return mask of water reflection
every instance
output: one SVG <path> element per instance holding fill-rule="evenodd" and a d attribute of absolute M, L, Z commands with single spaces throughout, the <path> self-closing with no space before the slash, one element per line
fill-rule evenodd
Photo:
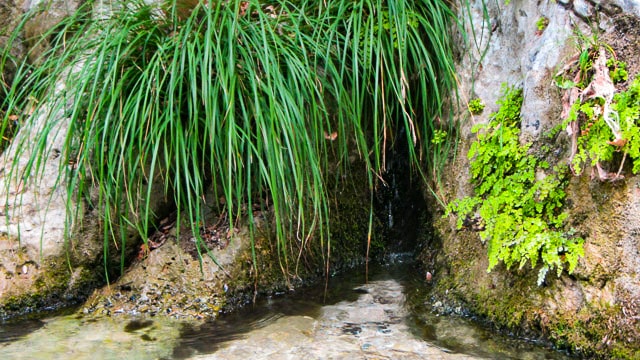
<path fill-rule="evenodd" d="M 0 359 L 68 358 L 79 359 L 149 359 L 224 358 L 253 359 L 255 353 L 266 354 L 289 350 L 288 358 L 301 358 L 303 354 L 347 356 L 378 351 L 405 351 L 417 355 L 425 347 L 442 354 L 436 358 L 450 358 L 448 354 L 461 354 L 452 358 L 475 359 L 479 358 L 502 359 L 560 360 L 567 359 L 565 355 L 530 343 L 504 336 L 464 318 L 438 316 L 430 312 L 429 288 L 410 263 L 388 267 L 371 267 L 369 274 L 370 285 L 365 285 L 364 269 L 330 279 L 326 293 L 324 284 L 311 288 L 301 289 L 294 294 L 263 299 L 254 305 L 235 313 L 222 316 L 215 321 L 197 324 L 161 318 L 141 318 L 121 317 L 96 320 L 77 315 L 70 315 L 0 324 Z M 396 348 L 388 349 L 383 347 L 394 342 Z M 391 307 L 394 301 L 400 303 L 398 309 Z M 292 347 L 286 344 L 294 344 L 300 349 L 286 350 Z M 257 342 L 246 341 L 259 336 Z M 404 345 L 413 347 L 407 350 Z"/>
<path fill-rule="evenodd" d="M 0 343 L 6 343 L 15 341 L 41 328 L 45 323 L 40 320 L 34 319 L 20 319 L 2 323 L 0 323 Z"/>
<path fill-rule="evenodd" d="M 182 328 L 178 345 L 174 349 L 172 357 L 176 359 L 185 359 L 197 354 L 206 354 L 215 352 L 225 343 L 243 338 L 248 332 L 270 325 L 281 318 L 289 316 L 306 316 L 314 318 L 319 316 L 322 306 L 334 304 L 340 301 L 353 301 L 357 299 L 360 293 L 356 287 L 364 282 L 364 275 L 359 272 L 354 275 L 342 275 L 330 278 L 326 292 L 324 286 L 307 287 L 299 289 L 294 293 L 260 299 L 254 304 L 250 305 L 238 312 L 222 315 L 214 321 L 207 322 L 201 325 L 193 326 L 187 325 Z"/>
<path fill-rule="evenodd" d="M 447 353 L 467 354 L 477 358 L 502 359 L 560 360 L 568 358 L 565 354 L 546 348 L 534 343 L 512 338 L 498 333 L 467 318 L 438 316 L 430 311 L 431 303 L 424 301 L 429 298 L 429 287 L 411 264 L 404 263 L 391 266 L 375 266 L 370 269 L 369 282 L 376 282 L 392 280 L 400 283 L 404 289 L 406 302 L 404 306 L 409 312 L 405 319 L 409 330 L 412 334 Z M 360 296 L 369 292 L 361 286 L 365 283 L 364 271 L 356 271 L 349 274 L 331 278 L 325 294 L 323 286 L 300 290 L 296 294 L 283 297 L 263 300 L 247 311 L 222 317 L 217 321 L 181 333 L 181 339 L 174 351 L 174 356 L 178 358 L 186 358 L 199 354 L 211 354 L 235 341 L 246 338 L 251 331 L 269 326 L 279 320 L 278 326 L 288 326 L 285 317 L 292 317 L 297 322 L 299 317 L 311 317 L 317 321 L 328 305 L 351 303 L 356 301 Z M 342 329 L 343 333 L 358 336 L 362 330 L 360 324 L 346 324 L 348 330 Z M 252 346 L 250 341 L 241 346 Z M 257 347 L 261 339 L 254 340 Z M 279 329 L 270 328 L 274 333 Z M 379 332 L 384 333 L 383 326 Z"/>

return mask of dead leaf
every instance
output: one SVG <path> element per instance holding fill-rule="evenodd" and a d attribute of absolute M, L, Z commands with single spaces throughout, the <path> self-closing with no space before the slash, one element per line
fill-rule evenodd
<path fill-rule="evenodd" d="M 619 138 L 616 139 L 612 141 L 608 141 L 608 144 L 618 147 L 623 147 L 628 141 L 627 139 Z"/>
<path fill-rule="evenodd" d="M 333 132 L 330 134 L 328 134 L 325 130 L 324 135 L 325 139 L 332 141 L 335 141 L 337 138 L 338 134 L 337 132 Z"/>
<path fill-rule="evenodd" d="M 606 55 L 606 50 L 601 47 L 598 57 L 595 59 L 593 67 L 595 72 L 592 80 L 588 86 L 584 89 L 582 96 L 587 99 L 601 98 L 605 101 L 602 110 L 602 116 L 616 138 L 617 139 L 621 138 L 621 132 L 618 113 L 611 109 L 611 104 L 616 91 L 616 89 L 609 74 L 609 70 L 606 64 L 607 60 Z"/>
<path fill-rule="evenodd" d="M 247 1 L 243 1 L 240 3 L 239 10 L 239 16 L 241 17 L 245 15 L 249 6 L 249 2 Z"/>

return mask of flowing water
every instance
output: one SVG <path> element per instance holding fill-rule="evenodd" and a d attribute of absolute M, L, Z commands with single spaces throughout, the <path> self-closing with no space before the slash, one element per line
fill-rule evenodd
<path fill-rule="evenodd" d="M 369 275 L 369 281 L 365 284 L 364 271 L 359 271 L 330 279 L 326 292 L 323 285 L 301 290 L 294 294 L 262 300 L 255 305 L 207 323 L 189 323 L 163 318 L 136 318 L 114 317 L 95 320 L 75 313 L 42 319 L 0 324 L 0 359 L 263 359 L 567 359 L 564 355 L 528 342 L 504 336 L 463 318 L 438 316 L 429 312 L 428 286 L 409 264 L 374 268 Z"/>

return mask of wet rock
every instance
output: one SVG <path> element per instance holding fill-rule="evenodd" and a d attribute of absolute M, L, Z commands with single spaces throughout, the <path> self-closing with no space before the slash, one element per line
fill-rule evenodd
<path fill-rule="evenodd" d="M 445 317 L 416 311 L 415 302 L 426 289 L 419 283 L 408 280 L 394 269 L 392 276 L 401 275 L 403 287 L 399 281 L 390 279 L 389 273 L 375 271 L 368 284 L 356 288 L 367 292 L 354 292 L 357 282 L 350 276 L 331 283 L 341 289 L 324 299 L 332 305 L 322 305 L 320 299 L 325 289 L 322 284 L 293 298 L 281 297 L 259 302 L 259 306 L 210 321 L 179 320 L 145 314 L 132 316 L 96 317 L 76 314 L 47 319 L 34 327 L 22 323 L 14 329 L 6 329 L 0 322 L 0 333 L 8 334 L 9 342 L 0 342 L 0 354 L 14 358 L 60 358 L 68 355 L 70 349 L 74 349 L 73 359 L 118 358 L 154 359 L 163 358 L 192 359 L 413 359 L 479 359 L 481 355 L 491 358 L 545 359 L 565 360 L 561 355 L 511 338 L 507 339 L 458 317 Z M 200 302 L 211 301 L 205 297 Z M 114 342 L 121 346 L 115 349 Z"/>
<path fill-rule="evenodd" d="M 0 319 L 30 312 L 48 310 L 77 303 L 88 296 L 93 288 L 103 283 L 104 270 L 96 266 L 101 260 L 102 242 L 99 237 L 98 222 L 86 209 L 81 210 L 84 228 L 74 228 L 73 241 L 66 237 L 67 210 L 78 205 L 72 201 L 67 202 L 66 187 L 59 172 L 67 168 L 60 164 L 62 157 L 52 156 L 38 168 L 39 178 L 23 179 L 19 176 L 9 176 L 7 170 L 0 175 L 0 193 L 3 222 L 0 226 L 0 269 L 14 268 L 18 264 L 29 264 L 19 268 L 18 276 L 0 276 Z M 36 16 L 26 21 L 24 31 L 17 34 L 16 41 L 11 44 L 11 53 L 15 58 L 16 63 L 20 63 L 29 52 L 33 56 L 44 49 L 29 50 L 31 45 L 23 42 L 24 38 L 38 39 L 76 9 L 80 1 L 57 0 L 49 2 L 0 0 L 0 48 L 7 46 L 8 37 L 22 20 L 23 11 L 39 10 Z M 22 122 L 20 129 L 0 158 L 0 168 L 11 169 L 13 174 L 23 173 L 30 165 L 30 159 L 44 127 L 49 127 L 50 132 L 44 138 L 42 151 L 58 154 L 63 147 L 68 126 L 63 111 L 44 114 L 47 110 L 39 114 L 35 113 Z M 5 73 L 0 85 L 10 84 L 12 75 Z M 11 61 L 3 70 L 10 72 L 15 70 Z M 41 102 L 43 110 L 49 108 L 50 104 Z M 64 87 L 61 83 L 57 91 L 62 91 Z"/>
<path fill-rule="evenodd" d="M 368 289 L 354 302 L 341 302 L 337 304 L 323 307 L 321 315 L 317 318 L 302 316 L 283 317 L 263 328 L 252 331 L 240 339 L 224 344 L 215 354 L 196 356 L 192 359 L 301 359 L 426 359 L 477 359 L 478 357 L 459 354 L 452 354 L 415 337 L 409 330 L 406 321 L 407 312 L 403 306 L 404 300 L 403 287 L 394 280 L 372 281 L 363 287 Z"/>
<path fill-rule="evenodd" d="M 35 1 L 29 2 L 30 10 L 38 10 L 38 14 L 26 22 L 24 28 L 25 38 L 30 39 L 28 44 L 29 46 L 28 56 L 31 63 L 37 63 L 43 52 L 49 48 L 48 35 L 53 35 L 49 32 L 64 19 L 72 15 L 83 1 L 79 0 L 54 0 L 52 1 Z"/>
<path fill-rule="evenodd" d="M 148 359 L 169 358 L 178 337 L 181 324 L 166 318 L 150 320 L 146 319 L 113 319 L 109 321 L 96 321 L 89 319 L 79 319 L 74 316 L 69 316 L 46 322 L 45 326 L 25 335 L 20 341 L 7 344 L 0 343 L 0 354 L 7 359 L 35 359 L 58 358 L 91 359 L 118 359 L 135 357 L 142 359 Z M 126 349 L 144 348 L 144 351 L 136 353 L 127 353 Z M 149 346 L 142 346 L 145 342 Z"/>

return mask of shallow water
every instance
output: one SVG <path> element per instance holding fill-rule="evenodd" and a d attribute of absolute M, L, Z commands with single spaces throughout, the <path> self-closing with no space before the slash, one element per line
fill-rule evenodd
<path fill-rule="evenodd" d="M 117 317 L 93 320 L 77 315 L 56 316 L 40 320 L 25 320 L 15 323 L 0 324 L 0 358 L 25 359 L 53 359 L 57 358 L 88 359 L 299 359 L 401 358 L 406 359 L 567 359 L 563 354 L 523 341 L 500 335 L 467 319 L 437 316 L 429 311 L 431 304 L 425 301 L 428 297 L 428 286 L 408 264 L 373 268 L 366 285 L 363 270 L 330 279 L 326 293 L 323 285 L 301 290 L 294 294 L 263 300 L 236 313 L 222 316 L 215 321 L 199 324 L 160 318 L 145 318 Z"/>

